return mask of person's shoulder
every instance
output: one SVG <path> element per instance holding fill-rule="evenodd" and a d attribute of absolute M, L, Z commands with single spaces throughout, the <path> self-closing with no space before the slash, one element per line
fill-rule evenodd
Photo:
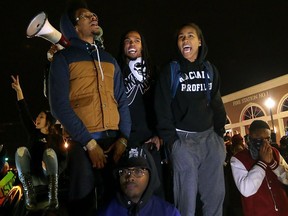
<path fill-rule="evenodd" d="M 209 60 L 205 59 L 204 61 L 203 59 L 203 64 L 207 67 L 212 67 L 213 69 L 217 69 L 216 65 L 212 62 Z"/>
<path fill-rule="evenodd" d="M 238 159 L 241 158 L 249 156 L 250 154 L 249 150 L 246 148 L 243 149 L 235 153 L 232 157 L 234 157 Z M 234 149 L 234 146 L 233 147 Z"/>
<path fill-rule="evenodd" d="M 116 199 L 117 198 L 113 198 L 107 205 L 95 211 L 95 215 L 100 216 L 109 216 L 114 214 L 112 213 L 118 212 L 119 215 L 121 215 L 122 211 L 124 211 L 127 209 L 119 203 Z"/>
<path fill-rule="evenodd" d="M 282 153 L 280 153 L 280 148 L 276 146 L 275 148 L 275 146 L 271 146 L 274 153 L 275 154 L 278 156 Z M 277 145 L 277 144 L 276 143 L 276 145 Z"/>
<path fill-rule="evenodd" d="M 242 163 L 246 161 L 251 161 L 252 159 L 252 157 L 249 150 L 246 148 L 242 150 L 236 153 L 236 154 L 231 157 L 233 157 L 237 159 Z"/>
<path fill-rule="evenodd" d="M 154 195 L 154 196 L 151 197 L 152 200 L 153 198 L 155 203 L 156 202 L 163 207 L 165 207 L 166 211 L 170 212 L 171 213 L 173 212 L 176 213 L 178 212 L 179 213 L 176 207 L 171 203 L 167 201 L 160 197 Z M 173 215 L 179 215 L 177 214 L 171 214 Z"/>
<path fill-rule="evenodd" d="M 60 62 L 62 63 L 63 61 L 63 59 L 65 59 L 67 60 L 72 58 L 73 59 L 76 57 L 74 56 L 79 56 L 79 52 L 80 53 L 84 51 L 82 50 L 77 47 L 73 46 L 69 46 L 69 47 L 59 50 L 53 54 L 53 60 L 51 62 L 52 65 L 57 64 Z"/>
<path fill-rule="evenodd" d="M 167 60 L 158 65 L 159 70 L 158 68 L 159 72 L 160 71 L 164 69 L 170 68 L 171 66 L 171 64 L 180 64 L 178 60 L 176 59 L 171 59 Z"/>
<path fill-rule="evenodd" d="M 116 64 L 116 63 L 118 64 L 116 59 L 111 53 L 103 49 L 99 49 L 100 61 L 103 62 L 110 62 L 114 64 Z"/>
<path fill-rule="evenodd" d="M 174 68 L 172 67 L 171 67 L 173 63 L 172 61 L 169 61 L 165 62 L 158 66 L 157 76 L 157 80 L 160 77 L 165 77 L 170 76 L 171 68 Z M 176 63 L 175 61 L 174 63 Z"/>
<path fill-rule="evenodd" d="M 212 62 L 208 60 L 204 60 L 203 62 L 206 68 L 208 68 L 208 70 L 212 73 L 213 71 L 213 75 L 218 77 L 220 75 L 219 72 L 219 71 L 216 65 Z"/>

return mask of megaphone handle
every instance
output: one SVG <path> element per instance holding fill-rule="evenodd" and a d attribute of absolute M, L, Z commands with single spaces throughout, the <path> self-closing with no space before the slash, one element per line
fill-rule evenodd
<path fill-rule="evenodd" d="M 64 36 L 62 33 L 60 40 L 57 42 L 64 47 L 69 47 L 70 45 L 70 41 L 64 37 Z"/>

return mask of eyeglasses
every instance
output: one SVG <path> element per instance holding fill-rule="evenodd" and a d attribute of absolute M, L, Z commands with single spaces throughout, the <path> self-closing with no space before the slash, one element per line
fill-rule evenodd
<path fill-rule="evenodd" d="M 137 168 L 133 169 L 120 169 L 118 172 L 120 177 L 130 175 L 128 176 L 132 175 L 137 178 L 139 178 L 145 175 L 145 174 L 147 170 L 148 169 L 142 168 Z"/>
<path fill-rule="evenodd" d="M 98 16 L 94 13 L 88 13 L 90 14 L 86 13 L 85 14 L 81 14 L 80 16 L 76 18 L 76 21 L 79 21 L 81 18 L 86 19 L 92 19 L 90 18 L 95 17 L 98 21 Z"/>

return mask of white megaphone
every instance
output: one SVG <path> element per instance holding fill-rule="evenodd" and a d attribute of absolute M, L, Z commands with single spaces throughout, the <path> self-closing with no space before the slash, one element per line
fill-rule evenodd
<path fill-rule="evenodd" d="M 62 45 L 58 48 L 62 49 L 66 47 L 70 46 L 70 44 L 69 40 L 64 37 L 61 32 L 60 32 L 53 27 L 49 22 L 47 16 L 45 12 L 40 12 L 42 13 L 37 14 L 30 22 L 28 27 L 26 31 L 26 34 L 28 38 L 32 38 L 36 36 L 44 39 L 47 40 L 56 45 Z"/>

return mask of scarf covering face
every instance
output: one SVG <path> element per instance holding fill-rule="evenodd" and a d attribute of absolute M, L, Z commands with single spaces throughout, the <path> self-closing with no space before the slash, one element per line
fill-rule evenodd
<path fill-rule="evenodd" d="M 149 75 L 148 75 L 146 70 L 147 70 L 145 63 L 145 62 L 141 60 L 143 59 L 140 57 L 135 60 L 130 60 L 128 65 L 131 72 L 124 80 L 125 83 L 126 93 L 128 100 L 128 105 L 132 104 L 138 92 L 139 91 L 140 91 L 142 95 L 149 89 Z"/>
<path fill-rule="evenodd" d="M 250 138 L 249 141 L 249 150 L 251 155 L 254 160 L 258 160 L 259 158 L 259 151 L 261 146 L 263 145 L 264 141 L 263 139 L 254 139 Z"/>
<path fill-rule="evenodd" d="M 131 72 L 134 76 L 139 82 L 143 82 L 146 78 L 146 68 L 145 61 L 142 61 L 142 58 L 140 57 L 135 60 L 130 60 L 129 63 L 129 67 Z"/>

